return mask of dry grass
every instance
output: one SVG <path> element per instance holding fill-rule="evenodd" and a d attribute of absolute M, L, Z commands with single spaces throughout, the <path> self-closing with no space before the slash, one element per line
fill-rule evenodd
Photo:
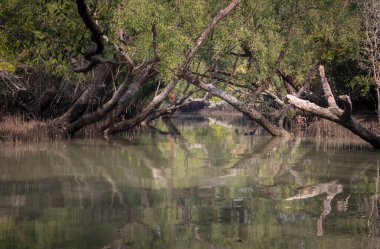
<path fill-rule="evenodd" d="M 329 147 L 334 146 L 340 147 L 343 145 L 348 145 L 360 147 L 370 147 L 368 143 L 363 140 L 349 130 L 340 125 L 324 119 L 322 119 L 313 122 L 307 126 L 301 134 L 302 136 L 311 137 L 315 139 L 317 143 L 327 143 L 322 147 Z M 380 135 L 380 124 L 374 119 L 358 118 L 359 123 L 374 133 Z"/>
<path fill-rule="evenodd" d="M 27 120 L 21 116 L 5 116 L 0 119 L 0 143 L 6 144 L 10 145 L 11 144 L 15 145 L 27 143 L 32 143 L 47 142 L 63 140 L 67 138 L 67 134 L 61 129 L 55 126 L 49 121 Z M 75 136 L 77 138 L 98 138 L 102 136 L 99 132 L 99 127 L 94 124 L 86 127 L 77 132 Z"/>
<path fill-rule="evenodd" d="M 9 116 L 3 117 L 0 121 L 0 142 L 10 144 L 16 144 L 28 142 L 32 143 L 50 141 L 62 138 L 62 134 L 56 129 L 48 123 L 36 120 L 27 121 L 22 117 L 18 117 Z"/>
<path fill-rule="evenodd" d="M 306 136 L 329 137 L 334 138 L 338 137 L 342 137 L 346 138 L 351 137 L 357 137 L 352 132 L 342 126 L 327 120 L 322 119 L 314 122 L 309 125 L 306 130 Z M 359 123 L 366 128 L 373 132 L 373 133 L 380 134 L 380 124 L 374 119 L 370 119 L 358 118 Z"/>

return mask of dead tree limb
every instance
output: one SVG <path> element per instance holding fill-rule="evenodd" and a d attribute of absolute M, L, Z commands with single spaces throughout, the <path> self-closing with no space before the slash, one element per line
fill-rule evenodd
<path fill-rule="evenodd" d="M 346 95 L 338 97 L 345 103 L 345 109 L 343 110 L 338 107 L 334 98 L 325 73 L 323 65 L 320 65 L 320 74 L 322 81 L 324 91 L 328 101 L 329 107 L 325 108 L 319 106 L 306 100 L 301 99 L 295 96 L 287 94 L 286 98 L 291 104 L 304 111 L 309 112 L 318 116 L 329 120 L 345 127 L 364 140 L 371 144 L 375 149 L 380 149 L 380 136 L 363 127 L 352 115 L 352 104 L 349 96 Z"/>

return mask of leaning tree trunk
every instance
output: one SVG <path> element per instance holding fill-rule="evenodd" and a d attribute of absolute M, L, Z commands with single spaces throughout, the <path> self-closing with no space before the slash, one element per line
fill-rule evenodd
<path fill-rule="evenodd" d="M 170 82 L 164 89 L 161 93 L 154 97 L 152 101 L 139 113 L 131 119 L 124 120 L 113 125 L 105 130 L 104 131 L 105 136 L 115 133 L 130 129 L 138 125 L 144 121 L 150 115 L 156 110 L 158 109 L 161 104 L 167 97 L 170 93 L 176 86 L 180 79 L 187 73 L 189 66 L 199 49 L 205 41 L 210 34 L 215 28 L 219 22 L 230 14 L 239 4 L 241 0 L 232 0 L 230 4 L 225 8 L 219 11 L 217 15 L 211 20 L 207 26 L 199 36 L 191 49 L 187 52 L 184 60 L 176 70 Z"/>
<path fill-rule="evenodd" d="M 96 67 L 93 81 L 89 87 L 82 94 L 68 110 L 62 115 L 54 120 L 53 122 L 58 125 L 65 125 L 78 119 L 86 110 L 92 99 L 98 97 L 102 91 L 104 91 L 107 82 L 112 74 L 113 70 L 114 70 L 114 66 L 109 64 L 101 64 Z"/>
<path fill-rule="evenodd" d="M 137 126 L 141 123 L 151 114 L 157 109 L 166 98 L 176 85 L 178 81 L 178 79 L 174 79 L 171 83 L 166 86 L 165 88 L 160 94 L 153 98 L 153 100 L 139 113 L 135 116 L 131 118 L 117 123 L 104 130 L 104 135 L 114 134 L 115 133 L 127 130 L 133 128 Z"/>
<path fill-rule="evenodd" d="M 120 120 L 118 120 L 126 111 L 129 107 L 133 104 L 135 96 L 139 90 L 141 86 L 142 85 L 148 81 L 148 80 L 153 78 L 157 73 L 157 71 L 151 68 L 151 72 L 144 77 L 136 80 L 128 87 L 128 89 L 124 95 L 119 101 L 119 102 L 112 112 L 109 112 L 105 118 L 103 119 L 104 121 L 101 127 L 102 132 L 107 129 Z"/>
<path fill-rule="evenodd" d="M 211 84 L 207 84 L 198 78 L 190 74 L 186 74 L 185 79 L 189 82 L 199 87 L 213 95 L 217 96 L 225 101 L 239 111 L 245 114 L 253 120 L 260 125 L 273 136 L 278 136 L 287 137 L 291 135 L 284 129 L 273 124 L 259 112 L 247 106 L 247 105 L 228 93 L 216 87 Z"/>
<path fill-rule="evenodd" d="M 317 60 L 317 61 L 310 70 L 301 88 L 295 93 L 291 93 L 291 91 L 288 91 L 289 94 L 296 94 L 295 96 L 299 98 L 300 98 L 305 91 L 309 88 L 312 77 L 314 76 L 317 70 L 319 62 L 319 60 Z M 280 116 L 278 123 L 279 127 L 284 127 L 284 122 L 289 110 L 290 110 L 291 106 L 290 105 L 286 105 L 286 106 L 282 108 Z M 285 81 L 284 79 L 284 83 L 286 84 Z"/>
<path fill-rule="evenodd" d="M 85 114 L 75 121 L 69 124 L 65 127 L 68 133 L 71 134 L 87 125 L 95 123 L 102 119 L 118 105 L 120 100 L 125 94 L 129 87 L 133 82 L 133 75 L 127 75 L 123 82 L 119 87 L 114 93 L 111 99 L 104 104 L 95 111 L 90 113 Z M 136 80 L 137 81 L 143 81 L 147 79 L 151 73 L 151 66 L 144 69 Z"/>
<path fill-rule="evenodd" d="M 325 70 L 322 64 L 319 69 L 322 82 L 323 89 L 328 103 L 329 108 L 324 108 L 310 102 L 288 94 L 286 97 L 289 102 L 298 108 L 304 111 L 309 112 L 321 117 L 329 120 L 345 127 L 358 136 L 369 143 L 375 148 L 380 149 L 380 137 L 364 127 L 352 116 L 352 104 L 350 98 L 346 95 L 338 97 L 344 102 L 345 106 L 344 110 L 340 109 L 337 105 L 329 84 L 327 79 L 325 75 Z"/>

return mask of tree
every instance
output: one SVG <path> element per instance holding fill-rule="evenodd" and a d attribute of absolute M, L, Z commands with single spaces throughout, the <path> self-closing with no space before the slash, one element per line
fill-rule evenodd
<path fill-rule="evenodd" d="M 363 68 L 369 71 L 373 78 L 376 88 L 378 105 L 377 106 L 377 114 L 379 124 L 380 122 L 380 2 L 377 0 L 363 0 L 359 2 L 364 30 L 365 38 L 365 46 L 362 51 L 363 53 L 364 61 L 362 64 Z"/>
<path fill-rule="evenodd" d="M 324 108 L 310 102 L 289 94 L 286 96 L 289 102 L 294 105 L 298 108 L 334 122 L 341 125 L 345 127 L 369 143 L 375 148 L 380 149 L 380 137 L 362 126 L 352 115 L 352 104 L 349 96 L 345 95 L 339 96 L 339 99 L 344 102 L 345 106 L 344 110 L 340 109 L 337 104 L 327 78 L 325 74 L 325 70 L 322 64 L 319 68 L 322 84 L 323 90 L 328 103 L 328 107 Z"/>
<path fill-rule="evenodd" d="M 8 49 L 3 57 L 17 67 L 20 62 L 29 66 L 41 65 L 50 74 L 70 78 L 71 82 L 86 84 L 75 84 L 78 93 L 59 115 L 54 115 L 54 125 L 71 135 L 86 126 L 95 124 L 100 132 L 106 135 L 126 130 L 163 115 L 170 115 L 184 105 L 192 101 L 205 102 L 209 95 L 216 95 L 253 119 L 274 136 L 289 136 L 285 122 L 291 106 L 286 103 L 285 95 L 290 94 L 300 97 L 315 81 L 315 73 L 318 63 L 332 63 L 336 57 L 355 60 L 360 42 L 360 27 L 357 0 L 337 1 L 288 0 L 284 1 L 272 0 L 240 1 L 234 0 L 226 7 L 224 2 L 215 0 L 205 1 L 177 0 L 173 1 L 123 0 L 113 1 L 78 0 L 74 1 L 40 0 L 36 6 L 29 0 L 25 3 L 27 7 L 21 9 L 27 13 L 22 17 L 32 34 L 25 37 L 11 36 L 20 23 L 9 22 L 21 14 L 18 0 L 6 0 L 1 11 L 5 19 L 0 21 L 0 47 L 11 47 L 18 42 L 23 45 L 18 49 Z M 169 95 L 178 97 L 167 106 L 161 105 Z M 28 55 L 23 59 L 16 56 L 26 48 Z M 32 18 L 35 11 L 43 11 L 40 18 Z"/>
<path fill-rule="evenodd" d="M 146 58 L 144 58 L 140 65 L 136 65 L 129 53 L 124 47 L 123 43 L 127 43 L 123 30 L 118 32 L 120 42 L 114 42 L 115 46 L 121 54 L 127 65 L 127 72 L 123 81 L 114 92 L 112 97 L 105 103 L 98 108 L 94 112 L 81 114 L 77 118 L 76 114 L 83 113 L 77 110 L 83 108 L 83 103 L 87 102 L 92 94 L 88 94 L 92 89 L 83 93 L 81 98 L 63 115 L 55 120 L 55 123 L 63 126 L 66 131 L 71 134 L 85 126 L 100 121 L 108 115 L 112 110 L 116 110 L 116 114 L 112 114 L 113 118 L 117 118 L 125 108 L 129 105 L 140 86 L 157 74 L 156 64 L 161 61 L 159 53 L 159 46 L 157 26 L 161 24 L 160 21 L 161 16 L 156 20 L 150 20 L 150 24 L 144 26 L 150 26 L 151 43 L 152 53 Z M 197 52 L 219 21 L 226 17 L 230 12 L 236 8 L 240 1 L 238 0 L 233 0 L 230 5 L 218 12 L 196 40 L 183 56 L 183 59 L 172 69 L 176 73 L 168 78 L 169 82 L 160 93 L 152 99 L 148 105 L 132 118 L 118 122 L 108 122 L 108 127 L 105 127 L 105 134 L 111 134 L 116 132 L 134 127 L 142 122 L 152 113 L 156 110 L 177 84 L 181 76 L 185 74 Z M 76 0 L 78 12 L 87 28 L 91 33 L 91 41 L 95 43 L 96 47 L 88 50 L 84 53 L 84 57 L 89 63 L 82 67 L 74 69 L 78 72 L 86 72 L 91 70 L 101 63 L 111 63 L 102 57 L 105 47 L 105 40 L 109 39 L 103 36 L 100 27 L 91 15 L 89 7 L 84 0 Z M 164 8 L 159 3 L 147 4 L 147 12 L 154 17 L 158 8 Z M 135 32 L 144 32 L 144 30 L 138 30 Z M 169 12 L 165 8 L 165 13 Z"/>
<path fill-rule="evenodd" d="M 241 9 L 234 13 L 238 18 L 232 17 L 226 25 L 218 27 L 218 31 L 209 43 L 210 49 L 206 52 L 206 56 L 199 58 L 199 68 L 186 75 L 185 79 L 206 91 L 221 98 L 246 114 L 266 129 L 271 134 L 277 136 L 289 136 L 288 132 L 283 129 L 283 120 L 289 109 L 284 102 L 284 94 L 298 92 L 299 97 L 308 88 L 314 76 L 316 66 L 320 60 L 327 61 L 336 53 L 346 53 L 356 47 L 357 36 L 351 30 L 360 28 L 356 23 L 356 13 L 353 9 L 354 1 L 349 1 L 344 3 L 327 1 L 317 4 L 307 0 L 299 0 L 297 1 L 246 1 Z M 267 95 L 280 105 L 281 112 L 280 125 L 276 125 L 271 122 L 272 117 L 262 114 L 256 107 L 263 102 L 263 95 Z"/>

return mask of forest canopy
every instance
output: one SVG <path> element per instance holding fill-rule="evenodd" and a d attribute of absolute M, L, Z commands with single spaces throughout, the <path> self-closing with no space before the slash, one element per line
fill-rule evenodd
<path fill-rule="evenodd" d="M 228 1 L 200 0 L 196 1 L 184 0 L 114 0 L 37 0 L 5 0 L 0 3 L 0 70 L 29 80 L 31 74 L 44 75 L 32 79 L 48 78 L 53 80 L 26 84 L 24 88 L 35 88 L 39 83 L 41 89 L 59 89 L 64 96 L 63 86 L 76 94 L 59 103 L 55 111 L 33 110 L 33 116 L 42 116 L 50 118 L 70 134 L 88 125 L 101 122 L 102 132 L 111 133 L 131 128 L 160 116 L 170 114 L 196 97 L 201 101 L 209 99 L 209 94 L 221 98 L 265 127 L 268 120 L 257 109 L 257 103 L 264 101 L 263 95 L 267 95 L 284 106 L 286 94 L 301 95 L 310 92 L 320 97 L 305 96 L 320 105 L 324 103 L 319 82 L 316 71 L 318 65 L 324 65 L 332 90 L 338 94 L 347 94 L 355 102 L 364 101 L 373 112 L 376 105 L 375 88 L 379 94 L 380 83 L 376 81 L 375 73 L 379 66 L 368 55 L 368 32 L 377 25 L 368 28 L 368 20 L 363 18 L 368 10 L 358 0 L 325 0 L 316 2 L 309 0 L 241 0 Z M 43 91 L 34 91 L 34 96 L 29 96 L 35 103 L 45 98 Z M 270 124 L 266 129 L 273 135 L 286 134 L 282 129 L 282 120 L 278 132 L 271 132 Z M 170 108 L 161 104 L 168 100 L 170 94 L 172 104 Z M 281 118 L 290 110 L 287 106 Z"/>

